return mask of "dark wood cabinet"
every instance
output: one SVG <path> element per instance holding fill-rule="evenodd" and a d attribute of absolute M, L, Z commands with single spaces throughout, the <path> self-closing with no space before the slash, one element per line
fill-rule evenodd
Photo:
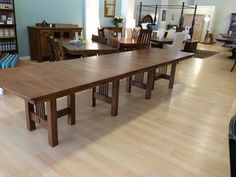
<path fill-rule="evenodd" d="M 49 55 L 50 55 L 48 43 L 46 37 L 46 35 L 49 35 L 54 37 L 55 38 L 73 38 L 77 31 L 80 36 L 83 28 L 75 27 L 28 27 L 29 42 L 30 50 L 30 55 L 32 60 L 36 60 L 39 62 L 44 61 L 49 59 Z"/>

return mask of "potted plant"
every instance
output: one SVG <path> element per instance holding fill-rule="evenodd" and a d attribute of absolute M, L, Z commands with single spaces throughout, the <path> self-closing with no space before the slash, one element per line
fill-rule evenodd
<path fill-rule="evenodd" d="M 121 17 L 117 16 L 115 16 L 112 21 L 112 22 L 115 27 L 120 27 L 118 26 L 124 22 L 124 19 Z"/>

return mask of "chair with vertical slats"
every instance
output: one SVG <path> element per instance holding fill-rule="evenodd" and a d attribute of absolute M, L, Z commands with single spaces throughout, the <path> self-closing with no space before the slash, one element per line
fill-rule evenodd
<path fill-rule="evenodd" d="M 145 29 L 141 29 L 138 37 L 137 44 L 137 49 L 146 49 L 150 47 L 151 38 L 152 30 Z"/>
<path fill-rule="evenodd" d="M 150 47 L 151 37 L 152 31 L 147 29 L 141 29 L 138 37 L 137 44 L 137 49 L 148 49 Z M 131 92 L 131 87 L 132 85 L 137 87 L 145 89 L 146 88 L 146 84 L 144 82 L 144 72 L 138 72 L 140 73 L 136 73 L 135 75 L 128 78 L 127 79 L 127 92 Z"/>
<path fill-rule="evenodd" d="M 132 32 L 132 34 L 131 38 L 137 40 L 141 29 L 141 27 L 135 27 Z"/>
<path fill-rule="evenodd" d="M 45 36 L 48 43 L 49 49 L 49 58 L 50 56 L 49 61 L 51 62 L 55 61 L 55 57 L 53 47 L 53 42 L 54 38 L 51 36 L 47 34 L 45 35 L 47 36 Z"/>
<path fill-rule="evenodd" d="M 107 39 L 105 37 L 101 37 L 96 35 L 92 35 L 92 41 L 99 42 L 97 43 L 105 44 L 106 46 L 107 42 Z"/>
<path fill-rule="evenodd" d="M 54 54 L 55 60 L 56 61 L 63 61 L 65 58 L 64 50 L 63 49 L 61 42 L 60 42 L 55 39 L 52 41 L 52 46 Z"/>

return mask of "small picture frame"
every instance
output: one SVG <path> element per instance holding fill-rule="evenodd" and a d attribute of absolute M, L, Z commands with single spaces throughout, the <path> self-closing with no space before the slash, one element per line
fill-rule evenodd
<path fill-rule="evenodd" d="M 161 17 L 162 21 L 166 21 L 166 10 L 162 10 L 162 19 Z"/>

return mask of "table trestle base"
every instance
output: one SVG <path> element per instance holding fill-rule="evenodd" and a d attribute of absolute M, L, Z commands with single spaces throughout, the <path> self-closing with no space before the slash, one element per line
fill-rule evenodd
<path fill-rule="evenodd" d="M 96 105 L 96 99 L 102 101 L 111 105 L 111 114 L 112 116 L 116 116 L 118 115 L 118 111 L 119 87 L 119 80 L 114 80 L 112 83 L 112 92 L 110 97 L 109 94 L 109 82 L 103 83 L 105 84 L 100 84 L 98 87 L 98 92 L 96 88 L 97 87 L 95 87 L 91 89 L 90 104 L 93 107 L 97 106 Z"/>
<path fill-rule="evenodd" d="M 168 74 L 168 67 L 169 65 L 162 66 L 155 69 L 155 74 L 153 80 L 153 86 L 152 90 L 154 87 L 155 81 L 160 79 L 164 79 L 169 80 L 169 88 L 172 89 L 174 84 L 175 73 L 176 69 L 177 62 L 174 62 L 170 64 L 171 66 L 170 74 Z M 144 82 L 144 72 L 139 72 L 134 75 L 134 77 L 132 76 L 128 78 L 127 77 L 126 90 L 129 94 L 131 91 L 131 86 L 134 86 L 142 89 L 147 90 L 147 83 Z"/>
<path fill-rule="evenodd" d="M 58 144 L 58 140 L 57 119 L 62 117 L 68 115 L 68 124 L 73 126 L 76 122 L 75 117 L 75 94 L 70 94 L 72 95 L 67 96 L 67 108 L 62 109 L 57 111 L 57 106 L 56 99 L 53 99 L 49 101 L 45 102 L 36 103 L 32 103 L 28 101 L 25 101 L 26 115 L 27 127 L 29 131 L 35 130 L 36 128 L 36 123 L 39 124 L 45 128 L 48 129 L 48 135 L 49 145 L 53 147 L 57 145 Z"/>

